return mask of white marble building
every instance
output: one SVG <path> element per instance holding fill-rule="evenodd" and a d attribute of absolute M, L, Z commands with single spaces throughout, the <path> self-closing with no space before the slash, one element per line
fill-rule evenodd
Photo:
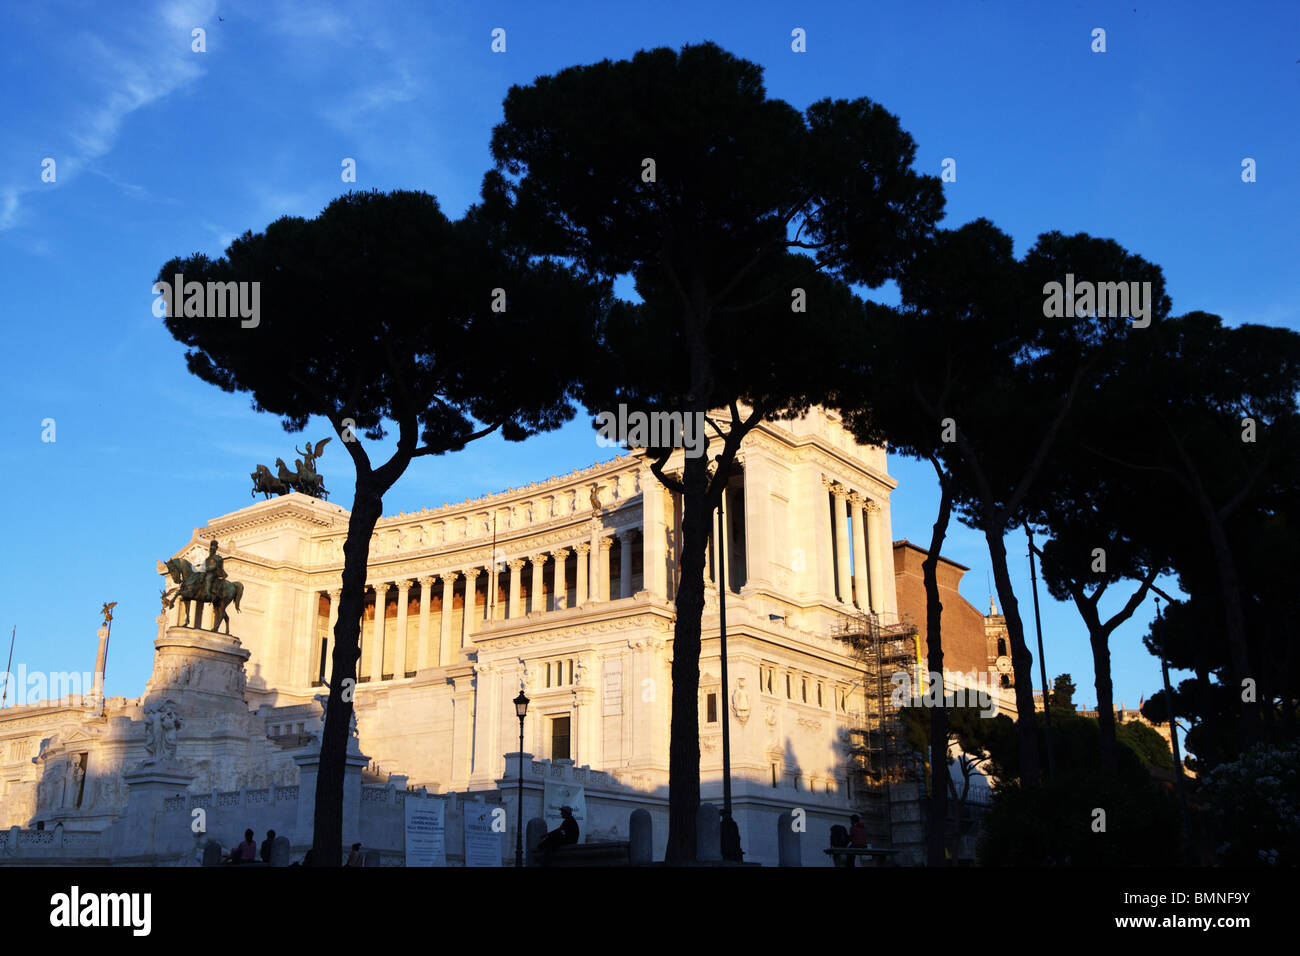
<path fill-rule="evenodd" d="M 672 646 L 680 504 L 651 474 L 647 460 L 634 453 L 556 478 L 459 504 L 382 518 L 371 543 L 356 709 L 359 744 L 373 770 L 430 792 L 511 802 L 520 729 L 511 702 L 522 685 L 531 700 L 523 748 L 538 764 L 611 793 L 609 813 L 592 815 L 593 836 L 626 836 L 627 812 L 639 799 L 656 810 L 656 853 L 666 839 L 659 822 L 667 791 Z M 858 445 L 831 414 L 817 409 L 799 421 L 764 425 L 745 439 L 725 503 L 729 688 L 720 686 L 717 586 L 709 587 L 704 618 L 699 711 L 704 799 L 721 800 L 721 719 L 730 711 L 733 790 L 747 859 L 776 863 L 776 815 L 799 806 L 809 815 L 806 863 L 824 864 L 825 830 L 854 807 L 841 733 L 862 709 L 861 671 L 836 638 L 847 614 L 875 613 L 888 622 L 897 618 L 885 451 Z M 229 576 L 246 588 L 231 628 L 248 660 L 234 680 L 250 714 L 225 747 L 199 755 L 182 725 L 178 758 L 187 766 L 190 793 L 293 786 L 320 722 L 320 677 L 328 672 L 349 513 L 338 505 L 295 494 L 260 502 L 210 521 L 174 554 L 199 564 L 216 538 Z M 154 678 L 140 701 L 113 699 L 99 718 L 77 706 L 42 709 L 39 724 L 67 724 L 42 750 L 46 758 L 84 749 L 83 769 L 107 788 L 140 758 L 144 707 L 162 693 L 206 733 L 212 702 L 202 694 L 177 698 L 176 681 L 210 684 L 230 653 L 191 647 L 190 658 L 209 660 L 207 677 L 167 672 L 169 649 L 194 631 L 160 619 Z M 52 807 L 48 795 L 29 794 L 33 734 L 15 722 L 36 716 L 6 711 L 0 718 L 0 769 L 7 792 L 0 800 L 0 826 L 25 825 L 40 817 L 74 827 L 90 805 Z M 681 472 L 680 451 L 666 470 Z M 106 791 L 102 804 L 121 807 Z"/>

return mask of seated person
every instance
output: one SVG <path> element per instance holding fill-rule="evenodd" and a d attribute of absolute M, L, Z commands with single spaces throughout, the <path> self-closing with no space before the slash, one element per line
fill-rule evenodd
<path fill-rule="evenodd" d="M 238 845 L 232 853 L 232 858 L 231 862 L 236 864 L 251 863 L 256 861 L 257 846 L 254 840 L 254 832 L 250 829 L 245 831 L 245 840 Z"/>
<path fill-rule="evenodd" d="M 851 817 L 851 826 L 849 832 L 851 846 L 857 848 L 866 848 L 868 844 L 868 834 L 866 826 L 862 822 L 860 817 L 856 814 Z"/>
<path fill-rule="evenodd" d="M 560 808 L 562 819 L 561 825 L 556 829 L 548 833 L 540 842 L 537 847 L 538 851 L 544 854 L 548 854 L 558 846 L 577 844 L 579 837 L 579 827 L 572 815 L 572 810 L 570 806 L 566 805 Z"/>

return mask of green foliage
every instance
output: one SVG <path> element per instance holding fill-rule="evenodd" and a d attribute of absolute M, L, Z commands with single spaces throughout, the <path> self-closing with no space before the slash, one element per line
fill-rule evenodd
<path fill-rule="evenodd" d="M 1244 753 L 1239 760 L 1221 764 L 1200 780 L 1199 800 L 1208 811 L 1218 859 L 1226 865 L 1265 865 L 1294 866 L 1300 863 L 1300 748 L 1295 745 L 1282 749 L 1260 745 Z"/>
<path fill-rule="evenodd" d="M 1144 762 L 1164 769 L 1173 770 L 1174 766 L 1170 744 L 1157 732 L 1144 724 L 1133 720 L 1116 726 L 1116 739 L 1138 755 Z"/>
<path fill-rule="evenodd" d="M 984 835 L 979 848 L 980 859 L 988 865 L 1154 865 L 1178 862 L 1178 810 L 1173 798 L 1149 777 L 1139 753 L 1127 746 L 1117 749 L 1115 777 L 1101 773 L 1097 721 L 1062 710 L 1053 710 L 1052 725 L 1056 777 L 1035 790 L 1022 789 L 1018 777 L 1020 757 L 1016 724 L 1004 714 L 987 720 L 969 708 L 966 713 L 954 712 L 953 729 L 964 750 L 989 754 L 988 772 L 998 780 L 993 804 L 984 818 Z M 1047 767 L 1045 726 L 1040 713 L 1036 726 L 1040 766 Z M 1097 807 L 1106 811 L 1106 833 L 1092 832 L 1093 812 Z"/>
<path fill-rule="evenodd" d="M 1055 679 L 1050 697 L 1051 707 L 1070 712 L 1075 712 L 1074 696 L 1076 692 L 1076 687 L 1069 673 L 1063 673 Z"/>
<path fill-rule="evenodd" d="M 1170 794 L 1147 780 L 1136 783 L 1108 779 L 1094 773 L 1071 768 L 1063 773 L 1058 762 L 1058 776 L 1040 787 L 1026 790 L 1015 783 L 1001 787 L 983 821 L 983 834 L 977 850 L 980 861 L 987 866 L 1136 866 L 1177 864 L 1179 857 L 1178 807 Z M 1099 810 L 1104 812 L 1104 833 L 1093 829 L 1100 825 Z"/>

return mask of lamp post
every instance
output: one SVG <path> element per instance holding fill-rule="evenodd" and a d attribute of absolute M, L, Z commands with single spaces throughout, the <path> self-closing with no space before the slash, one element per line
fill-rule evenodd
<path fill-rule="evenodd" d="M 720 826 L 722 859 L 739 862 L 743 859 L 740 842 L 738 825 L 733 818 L 730 755 L 728 661 L 726 636 L 726 594 L 729 586 L 727 574 L 725 529 L 726 489 L 724 485 L 719 505 L 718 522 L 718 536 L 719 631 L 720 639 L 721 685 L 723 780 L 723 807 Z"/>
<path fill-rule="evenodd" d="M 1035 547 L 1031 528 L 1026 521 L 1024 525 L 1029 545 L 1029 557 L 1037 636 L 1043 699 L 1045 733 L 1048 759 L 1048 778 L 1053 779 L 1055 775 L 1054 749 L 1050 713 L 1051 700 L 1047 683 L 1045 659 L 1039 610 L 1037 581 L 1034 558 L 1035 554 L 1042 558 L 1042 552 Z"/>
<path fill-rule="evenodd" d="M 528 706 L 529 700 L 521 687 L 519 695 L 514 699 L 514 703 L 520 727 L 518 763 L 518 797 L 516 839 L 516 858 L 515 865 L 518 869 L 523 867 L 523 844 L 522 840 L 523 832 L 522 812 L 523 796 L 523 758 L 524 736 L 524 722 Z"/>

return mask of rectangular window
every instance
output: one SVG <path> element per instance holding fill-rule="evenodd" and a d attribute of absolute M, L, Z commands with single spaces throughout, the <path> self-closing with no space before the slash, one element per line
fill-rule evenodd
<path fill-rule="evenodd" d="M 573 660 L 569 658 L 568 662 L 568 678 L 567 683 L 571 685 L 573 682 Z"/>
<path fill-rule="evenodd" d="M 570 759 L 570 716 L 551 718 L 551 760 Z"/>
<path fill-rule="evenodd" d="M 805 704 L 808 700 L 807 687 L 807 679 L 801 679 L 801 690 L 802 700 Z"/>
<path fill-rule="evenodd" d="M 706 696 L 707 723 L 716 723 L 718 719 L 717 710 L 717 694 L 711 693 Z"/>
<path fill-rule="evenodd" d="M 820 707 L 824 706 L 823 703 L 823 685 L 819 682 L 817 685 L 817 705 Z"/>
<path fill-rule="evenodd" d="M 792 684 L 791 675 L 787 674 L 785 676 L 785 690 L 787 699 L 792 699 Z"/>
<path fill-rule="evenodd" d="M 772 782 L 771 784 L 773 788 L 778 788 L 778 769 L 777 764 L 773 763 L 771 766 L 771 778 Z"/>
<path fill-rule="evenodd" d="M 551 670 L 552 666 L 549 661 L 546 665 L 546 687 L 551 687 Z"/>

